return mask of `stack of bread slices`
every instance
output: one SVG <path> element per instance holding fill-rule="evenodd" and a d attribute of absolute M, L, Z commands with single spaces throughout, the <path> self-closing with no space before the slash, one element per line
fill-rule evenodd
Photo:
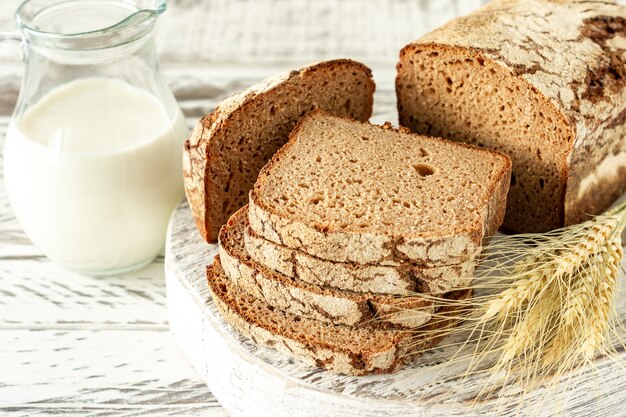
<path fill-rule="evenodd" d="M 426 294 L 452 299 L 467 298 L 475 261 L 483 243 L 502 224 L 511 170 L 510 158 L 496 152 L 395 130 L 388 125 L 380 126 L 314 111 L 301 118 L 286 143 L 262 170 L 250 194 L 249 204 L 238 210 L 221 230 L 219 236 L 219 255 L 208 269 L 208 281 L 214 300 L 227 322 L 254 341 L 286 352 L 302 360 L 338 373 L 358 375 L 393 371 L 421 350 L 435 343 L 433 338 L 418 340 L 410 330 L 446 326 L 447 320 L 433 320 L 434 313 L 447 311 Z"/>

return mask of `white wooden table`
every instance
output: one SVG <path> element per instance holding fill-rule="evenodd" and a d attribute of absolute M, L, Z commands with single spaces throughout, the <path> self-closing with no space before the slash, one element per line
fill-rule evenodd
<path fill-rule="evenodd" d="M 168 330 L 162 257 L 143 270 L 126 276 L 103 278 L 80 276 L 63 270 L 50 263 L 30 242 L 13 216 L 4 189 L 0 159 L 0 415 L 189 415 L 222 416 L 226 414 L 184 357 Z M 181 104 L 190 125 L 228 95 L 279 71 L 296 68 L 310 61 L 333 57 L 353 57 L 373 67 L 377 85 L 374 121 L 396 121 L 393 81 L 397 51 L 407 42 L 458 14 L 466 12 L 481 4 L 484 0 L 331 0 L 173 0 L 159 27 L 157 39 L 165 75 Z M 0 150 L 19 88 L 22 70 L 18 47 L 0 43 Z M 0 32 L 14 31 L 13 14 L 20 0 L 1 0 L 0 5 Z"/>

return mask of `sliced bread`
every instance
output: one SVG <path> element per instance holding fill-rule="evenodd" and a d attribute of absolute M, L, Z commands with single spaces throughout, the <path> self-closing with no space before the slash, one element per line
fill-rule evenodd
<path fill-rule="evenodd" d="M 587 219 L 589 215 L 601 213 L 626 190 L 626 7 L 611 1 L 497 0 L 467 16 L 457 18 L 403 48 L 397 67 L 396 89 L 400 124 L 418 133 L 443 137 L 491 148 L 508 154 L 513 160 L 513 173 L 504 225 L 510 230 L 518 232 L 543 232 Z"/>
<path fill-rule="evenodd" d="M 364 327 L 358 328 L 340 325 L 334 325 L 285 313 L 270 307 L 267 303 L 252 296 L 235 285 L 223 271 L 218 254 L 211 266 L 207 267 L 207 278 L 212 297 L 224 319 L 244 336 L 259 344 L 274 348 L 310 365 L 321 367 L 339 374 L 358 375 L 393 372 L 413 357 L 416 353 L 437 343 L 438 339 L 417 339 L 410 331 L 375 329 Z M 450 320 L 436 319 L 423 328 L 440 328 L 450 325 Z M 455 298 L 468 297 L 468 292 L 455 294 Z"/>
<path fill-rule="evenodd" d="M 232 216 L 219 233 L 219 251 L 221 264 L 228 278 L 242 290 L 265 302 L 273 308 L 291 314 L 334 324 L 376 326 L 387 327 L 394 326 L 412 328 L 420 326 L 429 321 L 435 311 L 435 303 L 418 296 L 395 297 L 387 295 L 357 292 L 312 284 L 272 270 L 254 261 L 247 252 L 244 242 L 244 236 L 247 225 L 247 207 L 243 207 Z"/>
<path fill-rule="evenodd" d="M 267 240 L 257 235 L 251 228 L 247 227 L 244 236 L 246 251 L 253 260 L 260 264 L 293 278 L 318 285 L 355 291 L 385 294 L 410 295 L 415 292 L 441 294 L 453 289 L 469 285 L 473 277 L 475 261 L 467 261 L 459 264 L 427 268 L 409 264 L 394 266 L 374 265 L 331 261 L 315 257 L 308 254 Z"/>
<path fill-rule="evenodd" d="M 255 182 L 259 171 L 271 157 L 287 140 L 290 132 L 300 117 L 311 110 L 320 108 L 332 113 L 366 121 L 372 113 L 373 92 L 375 88 L 370 69 L 362 64 L 349 60 L 341 59 L 323 62 L 267 80 L 224 101 L 210 114 L 201 119 L 185 144 L 183 165 L 186 193 L 199 231 L 208 242 L 216 242 L 220 228 L 235 211 L 247 203 L 248 192 Z"/>
<path fill-rule="evenodd" d="M 452 265 L 467 261 L 479 252 L 484 239 L 490 237 L 502 223 L 510 178 L 511 162 L 507 156 L 494 151 L 394 130 L 388 125 L 382 127 L 333 116 L 316 111 L 301 119 L 291 134 L 289 141 L 262 170 L 250 194 L 249 213 L 250 228 L 259 236 L 271 241 L 327 260 L 368 264 L 399 265 L 410 262 L 426 266 Z"/>

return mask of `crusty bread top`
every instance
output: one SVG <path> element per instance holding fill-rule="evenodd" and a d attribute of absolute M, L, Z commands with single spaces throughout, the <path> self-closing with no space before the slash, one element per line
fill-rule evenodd
<path fill-rule="evenodd" d="M 452 46 L 467 48 L 495 62 L 525 80 L 549 99 L 574 125 L 574 135 L 570 138 L 578 146 L 595 141 L 594 133 L 600 123 L 611 123 L 619 114 L 626 96 L 626 7 L 613 1 L 572 0 L 568 1 L 544 0 L 496 0 L 466 16 L 459 17 L 420 38 L 403 49 L 401 56 L 419 48 L 420 44 L 437 44 L 444 48 Z"/>
<path fill-rule="evenodd" d="M 508 157 L 496 152 L 462 144 L 397 131 L 392 129 L 354 121 L 315 111 L 302 119 L 292 133 L 290 140 L 263 169 L 255 186 L 250 194 L 255 206 L 281 217 L 303 223 L 324 233 L 340 232 L 344 233 L 420 237 L 436 237 L 454 236 L 463 232 L 482 232 L 485 210 L 495 189 L 510 171 L 511 163 Z"/>
<path fill-rule="evenodd" d="M 366 121 L 371 116 L 374 88 L 371 70 L 361 63 L 345 59 L 338 59 L 318 63 L 271 78 L 221 102 L 213 112 L 200 120 L 185 144 L 183 167 L 186 193 L 199 231 L 208 242 L 217 241 L 219 229 L 237 209 L 247 203 L 248 192 L 252 186 L 260 169 L 286 141 L 290 132 L 300 117 L 313 109 L 320 108 L 330 112 Z"/>

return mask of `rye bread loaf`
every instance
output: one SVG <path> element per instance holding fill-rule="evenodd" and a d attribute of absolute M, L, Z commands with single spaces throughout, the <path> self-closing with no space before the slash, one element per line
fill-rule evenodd
<path fill-rule="evenodd" d="M 331 287 L 316 285 L 298 279 L 292 278 L 268 268 L 250 258 L 244 243 L 244 235 L 247 224 L 247 207 L 245 206 L 231 217 L 226 225 L 222 227 L 219 236 L 219 251 L 221 264 L 227 277 L 239 288 L 258 299 L 265 301 L 271 308 L 291 314 L 334 324 L 413 328 L 421 326 L 431 319 L 436 307 L 433 302 L 417 295 L 401 297 L 336 289 Z"/>
<path fill-rule="evenodd" d="M 372 113 L 373 92 L 375 88 L 370 69 L 362 64 L 350 60 L 340 59 L 320 63 L 267 80 L 225 100 L 210 114 L 201 119 L 185 144 L 183 160 L 185 190 L 199 231 L 208 242 L 216 242 L 220 228 L 235 211 L 247 203 L 249 190 L 253 185 L 260 170 L 271 157 L 285 142 L 298 119 L 312 109 L 321 109 L 336 114 L 366 121 Z"/>
<path fill-rule="evenodd" d="M 250 295 L 235 285 L 224 273 L 218 255 L 211 266 L 207 267 L 207 279 L 213 300 L 225 320 L 243 335 L 256 343 L 276 349 L 310 365 L 320 367 L 339 374 L 356 375 L 393 372 L 415 356 L 415 352 L 426 349 L 438 342 L 439 338 L 416 339 L 411 332 L 400 330 L 376 329 L 365 327 L 358 328 L 341 325 L 334 325 L 285 313 L 271 307 L 266 303 Z M 437 329 L 452 324 L 449 320 L 437 318 L 421 329 Z M 468 297 L 468 292 L 454 293 L 455 299 Z M 441 314 L 448 314 L 453 307 L 444 307 Z"/>
<path fill-rule="evenodd" d="M 249 214 L 250 226 L 260 237 L 323 259 L 364 264 L 400 265 L 410 262 L 427 266 L 454 265 L 470 260 L 479 252 L 484 239 L 494 234 L 502 222 L 510 176 L 511 162 L 507 156 L 494 151 L 393 130 L 389 125 L 382 127 L 329 115 L 318 111 L 310 113 L 299 121 L 286 144 L 263 169 L 250 193 Z"/>
<path fill-rule="evenodd" d="M 397 71 L 396 89 L 400 124 L 418 133 L 438 136 L 491 148 L 508 154 L 513 159 L 513 171 L 505 221 L 506 228 L 519 232 L 542 232 L 581 221 L 606 209 L 626 188 L 626 7 L 605 1 L 497 0 L 467 16 L 458 18 L 408 45 L 401 51 Z"/>
<path fill-rule="evenodd" d="M 330 261 L 312 256 L 306 253 L 264 239 L 256 234 L 251 228 L 247 227 L 244 236 L 246 251 L 252 259 L 258 263 L 295 279 L 302 280 L 313 284 L 347 290 L 385 294 L 410 295 L 415 292 L 441 294 L 453 289 L 469 285 L 473 277 L 475 261 L 467 261 L 459 264 L 427 268 L 409 264 L 398 266 L 368 265 Z"/>

